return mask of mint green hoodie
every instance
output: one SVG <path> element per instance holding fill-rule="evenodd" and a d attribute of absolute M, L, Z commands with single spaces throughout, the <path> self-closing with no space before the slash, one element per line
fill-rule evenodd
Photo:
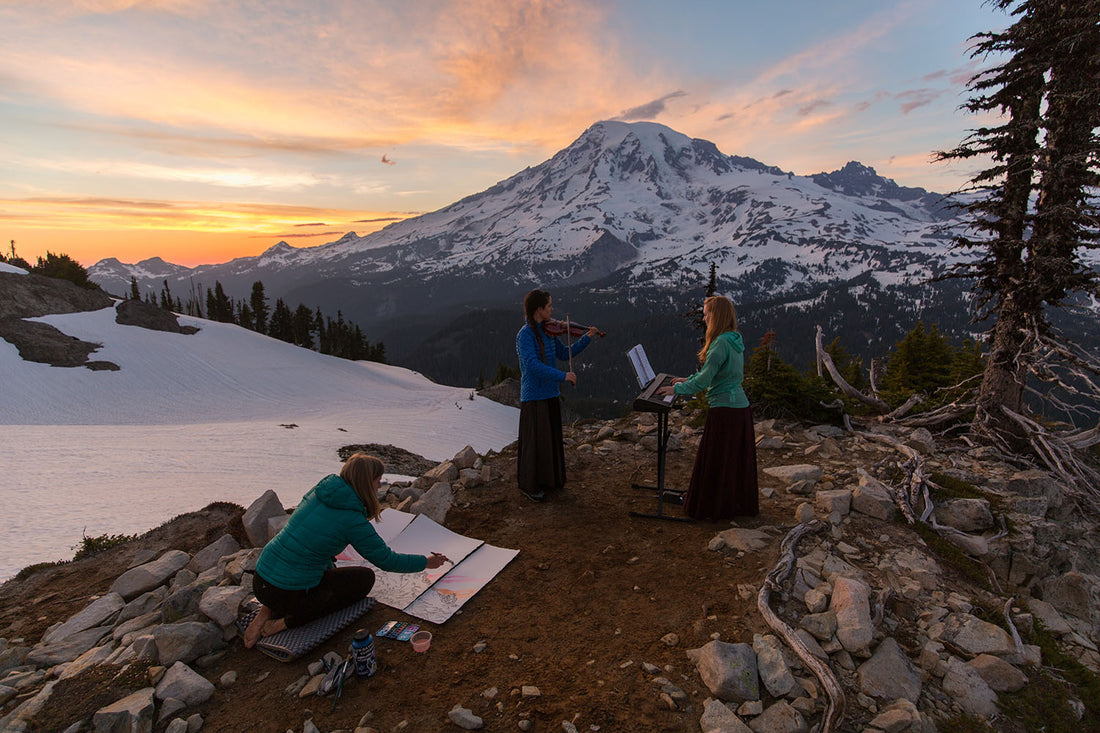
<path fill-rule="evenodd" d="M 352 487 L 339 476 L 334 474 L 325 477 L 304 496 L 281 531 L 265 546 L 256 565 L 257 573 L 269 583 L 285 590 L 305 590 L 318 585 L 325 571 L 332 566 L 334 557 L 349 544 L 361 555 L 382 570 L 402 573 L 419 572 L 426 568 L 426 556 L 396 553 L 389 548 L 375 530 L 366 514 L 364 506 Z"/>
<path fill-rule="evenodd" d="M 750 406 L 742 386 L 744 371 L 744 346 L 742 337 L 737 331 L 726 331 L 716 337 L 709 347 L 702 368 L 683 382 L 675 385 L 674 390 L 677 395 L 691 395 L 706 390 L 706 400 L 709 407 L 729 407 L 742 408 Z"/>

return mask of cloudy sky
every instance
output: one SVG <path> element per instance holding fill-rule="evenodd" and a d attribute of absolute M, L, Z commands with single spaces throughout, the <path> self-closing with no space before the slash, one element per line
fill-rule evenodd
<path fill-rule="evenodd" d="M 190 266 L 257 254 L 282 239 L 298 247 L 324 244 L 351 230 L 363 235 L 401 218 L 440 208 L 547 159 L 600 119 L 649 120 L 715 143 L 725 154 L 749 156 L 800 175 L 834 170 L 855 159 L 902 184 L 949 192 L 971 171 L 930 162 L 931 151 L 952 147 L 978 122 L 959 111 L 966 81 L 982 62 L 969 59 L 968 37 L 1004 27 L 1007 18 L 976 0 L 679 0 L 244 0 L 0 0 L 0 249 L 32 260 L 47 251 L 68 253 L 87 266 L 107 256 L 131 262 L 154 256 Z"/>

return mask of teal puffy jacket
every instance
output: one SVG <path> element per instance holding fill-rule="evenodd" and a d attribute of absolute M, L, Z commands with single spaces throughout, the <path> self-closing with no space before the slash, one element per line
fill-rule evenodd
<path fill-rule="evenodd" d="M 256 566 L 257 573 L 269 583 L 285 590 L 305 590 L 318 585 L 325 571 L 332 566 L 334 557 L 349 544 L 361 555 L 382 570 L 402 573 L 419 572 L 426 568 L 426 556 L 396 553 L 387 546 L 370 522 L 362 502 L 351 486 L 336 474 L 325 477 L 304 496 L 281 531 L 264 548 Z"/>

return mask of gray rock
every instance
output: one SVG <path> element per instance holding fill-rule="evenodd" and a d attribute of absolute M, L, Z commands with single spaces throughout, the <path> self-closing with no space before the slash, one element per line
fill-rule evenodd
<path fill-rule="evenodd" d="M 436 483 L 418 500 L 414 502 L 410 508 L 411 512 L 415 514 L 424 514 L 439 524 L 444 524 L 447 513 L 454 502 L 454 496 L 449 482 L 440 481 Z"/>
<path fill-rule="evenodd" d="M 467 445 L 455 455 L 452 461 L 459 470 L 468 469 L 473 469 L 479 457 L 476 451 L 469 445 Z"/>
<path fill-rule="evenodd" d="M 238 586 L 219 586 L 207 588 L 203 593 L 198 605 L 200 611 L 216 623 L 223 627 L 231 625 L 236 621 L 240 604 L 245 597 L 245 591 Z"/>
<path fill-rule="evenodd" d="M 139 690 L 95 712 L 92 717 L 93 728 L 98 733 L 113 733 L 118 730 L 130 733 L 151 733 L 154 721 L 154 687 Z"/>
<path fill-rule="evenodd" d="M 1010 663 L 998 657 L 986 654 L 982 654 L 966 663 L 976 670 L 985 682 L 996 692 L 1015 692 L 1027 685 L 1028 679 L 1026 675 Z"/>
<path fill-rule="evenodd" d="M 869 588 L 863 583 L 857 580 L 840 576 L 834 579 L 830 608 L 836 615 L 837 623 L 836 637 L 847 651 L 855 653 L 866 649 L 873 639 L 874 631 L 870 615 L 869 596 Z"/>
<path fill-rule="evenodd" d="M 127 620 L 126 622 L 117 624 L 112 631 L 112 638 L 118 642 L 128 635 L 137 632 L 142 631 L 153 626 L 158 625 L 162 622 L 161 612 L 157 611 L 152 612 Z"/>
<path fill-rule="evenodd" d="M 996 693 L 992 690 L 975 669 L 955 657 L 950 657 L 947 662 L 948 670 L 942 682 L 942 690 L 967 713 L 988 718 L 998 713 Z"/>
<path fill-rule="evenodd" d="M 982 620 L 970 614 L 950 614 L 944 621 L 938 638 L 956 646 L 968 653 L 976 655 L 984 653 L 1003 655 L 1015 652 L 1015 644 L 1007 632 L 995 625 Z"/>
<path fill-rule="evenodd" d="M 860 467 L 859 472 L 859 484 L 852 494 L 851 509 L 883 521 L 891 521 L 896 512 L 896 507 L 891 493 L 888 488 Z"/>
<path fill-rule="evenodd" d="M 215 686 L 182 662 L 176 662 L 166 671 L 164 676 L 156 687 L 155 695 L 157 699 L 174 698 L 183 702 L 188 706 L 198 705 L 206 701 L 214 694 Z"/>
<path fill-rule="evenodd" d="M 807 614 L 800 619 L 800 624 L 802 628 L 819 641 L 826 642 L 832 639 L 836 635 L 837 629 L 837 622 L 836 613 L 831 610 L 819 613 Z"/>
<path fill-rule="evenodd" d="M 470 488 L 475 488 L 485 483 L 482 477 L 482 471 L 471 468 L 460 469 L 459 480 L 463 486 Z"/>
<path fill-rule="evenodd" d="M 222 557 L 236 553 L 241 549 L 240 545 L 233 536 L 227 533 L 205 547 L 194 555 L 186 567 L 197 574 L 214 567 Z"/>
<path fill-rule="evenodd" d="M 114 653 L 114 646 L 112 642 L 104 645 L 92 648 L 75 659 L 72 663 L 68 664 L 57 679 L 67 679 L 77 675 L 89 668 L 105 662 Z"/>
<path fill-rule="evenodd" d="M 163 733 L 187 733 L 188 729 L 186 721 L 181 718 L 174 718 L 165 729 Z"/>
<path fill-rule="evenodd" d="M 423 474 L 423 478 L 426 479 L 426 483 L 430 485 L 441 482 L 449 483 L 454 481 L 459 477 L 458 469 L 452 461 L 445 461 Z"/>
<path fill-rule="evenodd" d="M 286 525 L 289 522 L 290 516 L 289 514 L 282 514 L 278 515 L 272 516 L 267 519 L 267 535 L 269 539 L 275 537 Z"/>
<path fill-rule="evenodd" d="M 783 655 L 783 646 L 774 635 L 754 635 L 753 647 L 757 658 L 757 667 L 760 678 L 769 694 L 777 698 L 783 697 L 796 688 L 797 684 L 793 675 Z"/>
<path fill-rule="evenodd" d="M 823 470 L 820 466 L 809 464 L 795 464 L 791 465 L 763 467 L 763 473 L 776 478 L 788 485 L 801 481 L 808 481 L 815 483 L 823 476 Z"/>
<path fill-rule="evenodd" d="M 47 644 L 63 641 L 73 634 L 95 627 L 102 626 L 115 618 L 126 604 L 122 596 L 117 593 L 110 592 L 93 602 L 59 626 L 49 631 L 43 635 L 41 641 Z"/>
<path fill-rule="evenodd" d="M 700 726 L 702 733 L 751 733 L 751 728 L 745 725 L 735 712 L 731 710 L 719 700 L 712 698 L 705 701 L 702 715 L 700 719 Z"/>
<path fill-rule="evenodd" d="M 100 642 L 110 634 L 110 627 L 97 627 L 72 634 L 65 639 L 53 644 L 41 644 L 33 648 L 26 656 L 26 662 L 42 667 L 46 667 L 73 661 L 92 648 L 99 646 Z"/>
<path fill-rule="evenodd" d="M 905 733 L 909 731 L 921 731 L 921 715 L 913 703 L 905 699 L 899 699 L 880 709 L 879 714 L 869 723 L 874 728 L 889 733 Z"/>
<path fill-rule="evenodd" d="M 719 533 L 717 537 L 721 539 L 724 546 L 739 551 L 743 551 L 747 553 L 757 552 L 767 547 L 771 541 L 770 535 L 760 530 L 744 528 L 732 528 Z"/>
<path fill-rule="evenodd" d="M 1092 625 L 1094 624 L 1093 614 L 1100 612 L 1100 577 L 1072 571 L 1061 576 L 1049 579 L 1042 584 L 1044 599 L 1060 612 L 1075 617 Z"/>
<path fill-rule="evenodd" d="M 882 700 L 906 699 L 914 704 L 918 702 L 921 690 L 920 675 L 893 637 L 888 637 L 881 643 L 872 656 L 858 668 L 857 672 L 861 693 Z"/>
<path fill-rule="evenodd" d="M 476 730 L 484 727 L 484 723 L 483 719 L 475 715 L 468 709 L 456 704 L 448 713 L 448 717 L 453 723 L 466 730 Z"/>
<path fill-rule="evenodd" d="M 1029 611 L 1035 616 L 1049 632 L 1057 636 L 1061 636 L 1072 632 L 1071 627 L 1056 609 L 1050 604 L 1044 601 L 1036 599 L 1029 599 L 1027 603 Z"/>
<path fill-rule="evenodd" d="M 247 537 L 254 547 L 263 547 L 270 539 L 268 524 L 270 518 L 286 514 L 285 510 L 280 502 L 276 493 L 272 490 L 268 490 L 254 501 L 243 514 L 242 519 Z"/>
<path fill-rule="evenodd" d="M 171 717 L 184 710 L 187 706 L 183 701 L 173 697 L 168 697 L 161 700 L 160 709 L 158 717 L 158 722 L 162 722 Z"/>
<path fill-rule="evenodd" d="M 190 556 L 185 552 L 178 550 L 169 550 L 153 561 L 127 571 L 117 578 L 110 590 L 128 600 L 132 599 L 163 584 L 190 561 Z"/>
<path fill-rule="evenodd" d="M 936 451 L 936 446 L 934 438 L 931 432 L 925 428 L 915 428 L 905 440 L 905 444 L 923 454 L 928 455 L 932 454 Z"/>
<path fill-rule="evenodd" d="M 937 521 L 943 524 L 967 533 L 982 532 L 993 527 L 995 524 L 988 500 L 973 498 L 960 498 L 946 501 L 936 506 L 934 513 Z"/>
<path fill-rule="evenodd" d="M 167 587 L 158 587 L 135 598 L 124 607 L 116 620 L 116 625 L 157 610 L 168 593 Z"/>
<path fill-rule="evenodd" d="M 797 710 L 785 701 L 781 700 L 767 708 L 761 715 L 750 721 L 749 726 L 754 733 L 807 733 L 808 727 L 804 718 Z"/>
<path fill-rule="evenodd" d="M 719 641 L 711 641 L 699 649 L 687 650 L 687 656 L 695 663 L 703 682 L 713 695 L 724 701 L 740 701 L 756 700 L 760 698 L 756 656 L 751 646 L 743 643 L 731 644 Z"/>
<path fill-rule="evenodd" d="M 827 515 L 837 512 L 842 516 L 849 513 L 851 507 L 852 491 L 845 489 L 834 489 L 832 490 L 825 490 L 816 492 L 814 499 L 816 509 L 823 514 Z"/>
<path fill-rule="evenodd" d="M 153 632 L 160 664 L 168 667 L 179 661 L 189 663 L 223 646 L 223 636 L 220 628 L 216 624 L 197 622 L 184 622 L 180 623 L 160 625 Z"/>

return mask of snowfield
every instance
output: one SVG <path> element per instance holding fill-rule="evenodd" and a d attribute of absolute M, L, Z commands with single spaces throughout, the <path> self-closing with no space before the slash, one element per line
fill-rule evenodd
<path fill-rule="evenodd" d="M 468 443 L 480 453 L 500 449 L 516 439 L 519 410 L 476 396 L 470 388 L 440 386 L 409 370 L 370 362 L 353 362 L 319 354 L 232 325 L 179 316 L 180 324 L 200 327 L 196 335 L 175 334 L 116 324 L 114 308 L 91 312 L 37 318 L 76 338 L 104 345 L 88 359 L 114 362 L 120 371 L 63 368 L 23 361 L 14 345 L 0 339 L 0 440 L 2 447 L 0 490 L 5 508 L 0 514 L 0 581 L 31 563 L 70 558 L 82 536 L 140 532 L 216 500 L 247 505 L 268 489 L 274 489 L 286 507 L 294 504 L 320 477 L 339 470 L 338 448 L 354 443 L 391 444 L 434 460 L 448 459 Z"/>

